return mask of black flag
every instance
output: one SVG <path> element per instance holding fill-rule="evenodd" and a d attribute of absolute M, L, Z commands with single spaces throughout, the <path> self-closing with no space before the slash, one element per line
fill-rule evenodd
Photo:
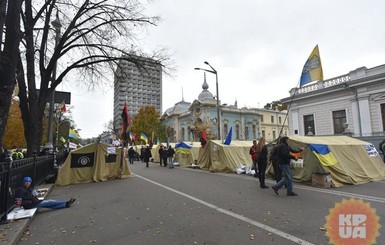
<path fill-rule="evenodd" d="M 88 167 L 92 167 L 94 164 L 94 153 L 84 153 L 76 154 L 72 153 L 71 156 L 71 168 L 77 168 Z"/>

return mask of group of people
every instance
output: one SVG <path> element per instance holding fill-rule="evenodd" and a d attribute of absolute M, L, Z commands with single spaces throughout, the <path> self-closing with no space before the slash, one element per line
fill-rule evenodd
<path fill-rule="evenodd" d="M 171 144 L 168 148 L 161 145 L 158 152 L 159 154 L 160 162 L 160 166 L 164 166 L 164 167 L 168 166 L 170 169 L 174 167 L 174 163 L 173 165 L 175 151 L 172 147 Z M 149 145 L 145 145 L 147 146 L 142 146 L 140 153 L 140 157 L 141 161 L 146 163 L 146 167 L 148 168 L 152 157 L 151 149 Z M 137 154 L 131 145 L 128 150 L 126 156 L 128 157 L 130 165 L 131 164 L 133 164 Z"/>
<path fill-rule="evenodd" d="M 274 171 L 276 183 L 272 188 L 275 194 L 279 194 L 278 190 L 284 186 L 287 188 L 287 196 L 298 196 L 293 190 L 293 183 L 290 165 L 290 160 L 293 159 L 298 160 L 291 153 L 298 153 L 303 151 L 303 148 L 295 149 L 291 148 L 288 144 L 289 137 L 285 136 L 280 138 L 278 145 L 274 146 L 271 152 L 270 157 L 270 162 L 272 163 Z M 269 188 L 265 183 L 265 174 L 267 166 L 268 156 L 268 146 L 267 148 L 265 137 L 261 137 L 258 141 L 254 140 L 249 152 L 253 163 L 252 168 L 256 172 L 254 176 L 259 178 L 260 187 L 264 189 Z"/>
<path fill-rule="evenodd" d="M 174 168 L 173 159 L 174 161 L 174 156 L 175 152 L 171 145 L 168 148 L 161 145 L 158 151 L 160 159 L 160 166 L 162 166 L 162 162 L 164 167 L 168 166 L 170 169 L 173 168 Z"/>

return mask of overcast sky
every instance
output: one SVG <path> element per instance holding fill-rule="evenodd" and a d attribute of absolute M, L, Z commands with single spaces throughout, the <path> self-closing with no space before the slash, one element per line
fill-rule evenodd
<path fill-rule="evenodd" d="M 163 19 L 157 27 L 149 27 L 146 32 L 141 34 L 139 42 L 134 45 L 148 52 L 162 48 L 167 48 L 177 69 L 173 77 L 163 75 L 163 111 L 182 100 L 182 89 L 185 101 L 192 102 L 202 90 L 203 72 L 194 70 L 195 67 L 211 69 L 202 62 L 207 61 L 218 71 L 219 85 L 219 96 L 221 103 L 233 104 L 236 100 L 239 107 L 263 107 L 266 103 L 288 97 L 290 89 L 297 86 L 303 66 L 314 47 L 318 44 L 324 73 L 324 80 L 338 76 L 363 66 L 369 68 L 385 64 L 385 33 L 383 25 L 385 21 L 385 1 L 381 0 L 360 1 L 356 0 L 327 0 L 319 1 L 297 0 L 167 0 L 156 0 L 146 4 L 146 13 L 159 16 Z M 58 89 L 70 90 L 72 94 L 73 115 L 77 128 L 81 129 L 80 135 L 84 138 L 97 136 L 105 129 L 104 125 L 113 118 L 113 85 L 98 92 L 88 92 L 65 84 Z M 207 73 L 207 80 L 211 94 L 216 95 L 215 74 Z"/>

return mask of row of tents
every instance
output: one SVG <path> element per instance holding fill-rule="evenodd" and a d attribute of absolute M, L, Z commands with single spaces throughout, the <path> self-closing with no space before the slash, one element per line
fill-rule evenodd
<path fill-rule="evenodd" d="M 360 184 L 385 179 L 385 165 L 373 144 L 345 136 L 310 137 L 304 136 L 291 136 L 288 142 L 292 148 L 304 147 L 302 154 L 303 165 L 293 168 L 293 179 L 298 182 L 311 182 L 313 173 L 329 173 L 334 187 L 350 184 Z M 240 166 L 247 166 L 251 167 L 252 163 L 249 153 L 252 141 L 239 141 L 233 140 L 229 146 L 217 140 L 209 140 L 205 146 L 201 146 L 200 142 L 182 142 L 170 145 L 176 150 L 175 161 L 182 167 L 189 167 L 195 165 L 200 168 L 212 172 L 219 172 L 234 173 Z M 117 148 L 115 162 L 106 163 L 109 146 L 98 143 L 94 143 L 71 152 L 59 172 L 56 184 L 63 185 L 96 181 L 101 181 L 122 176 L 129 176 L 131 173 L 125 160 L 121 158 L 121 148 Z M 71 167 L 75 161 L 79 161 L 79 157 L 87 153 L 94 156 L 94 164 L 90 167 Z M 153 162 L 159 162 L 159 145 L 153 145 L 152 150 Z M 274 175 L 271 166 L 268 170 L 268 174 Z M 140 153 L 140 147 L 135 147 L 136 152 Z"/>

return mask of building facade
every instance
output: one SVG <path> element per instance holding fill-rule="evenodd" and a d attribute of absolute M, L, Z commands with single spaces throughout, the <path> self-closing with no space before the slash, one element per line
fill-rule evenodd
<path fill-rule="evenodd" d="M 265 133 L 266 140 L 270 141 L 279 136 L 280 128 L 283 124 L 283 119 L 286 114 L 285 112 L 271 111 L 265 109 L 251 108 L 238 108 L 236 103 L 233 105 L 229 105 L 218 103 L 221 107 L 217 108 L 217 101 L 213 95 L 208 89 L 209 87 L 205 78 L 201 91 L 197 99 L 190 103 L 183 100 L 175 104 L 175 106 L 166 110 L 162 116 L 162 122 L 169 131 L 169 142 L 188 141 L 199 141 L 199 134 L 203 129 L 209 139 L 220 139 L 223 141 L 227 136 L 232 127 L 232 140 L 238 140 L 251 141 L 258 138 Z M 287 121 L 282 134 L 287 134 L 288 130 Z M 217 109 L 219 109 L 220 119 L 217 118 Z M 265 122 L 261 119 L 268 118 Z"/>
<path fill-rule="evenodd" d="M 131 118 L 138 113 L 141 107 L 146 106 L 154 106 L 157 112 L 160 114 L 162 113 L 162 67 L 160 63 L 152 59 L 132 55 L 136 63 L 121 60 L 118 65 L 115 73 L 114 82 L 114 127 L 115 131 L 120 130 L 122 125 L 122 120 L 121 115 L 125 102 L 127 102 L 129 108 L 128 113 Z"/>
<path fill-rule="evenodd" d="M 349 134 L 355 137 L 362 137 L 383 136 L 385 129 L 385 65 L 369 68 L 361 67 L 346 74 L 299 88 L 293 88 L 290 92 L 290 97 L 280 100 L 289 107 L 289 134 L 300 135 L 334 135 Z"/>

